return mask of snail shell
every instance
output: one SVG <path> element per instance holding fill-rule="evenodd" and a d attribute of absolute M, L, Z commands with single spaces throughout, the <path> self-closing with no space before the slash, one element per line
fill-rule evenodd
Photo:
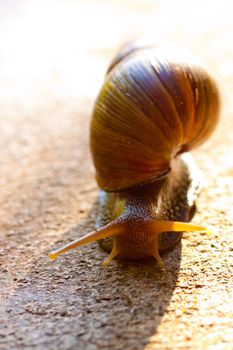
<path fill-rule="evenodd" d="M 91 126 L 91 150 L 96 171 L 96 178 L 100 188 L 106 191 L 115 192 L 120 191 L 156 180 L 170 171 L 171 161 L 180 153 L 190 150 L 204 142 L 214 130 L 218 119 L 220 102 L 217 88 L 215 83 L 205 69 L 192 59 L 173 50 L 150 46 L 140 47 L 134 44 L 134 46 L 123 49 L 123 53 L 119 53 L 111 64 L 104 84 L 100 92 L 95 105 Z"/>

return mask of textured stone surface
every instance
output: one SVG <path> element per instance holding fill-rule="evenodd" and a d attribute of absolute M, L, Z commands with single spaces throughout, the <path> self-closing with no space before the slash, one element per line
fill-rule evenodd
<path fill-rule="evenodd" d="M 229 0 L 216 4 L 211 1 L 188 3 L 184 1 L 98 1 L 22 1 L 0 2 L 0 145 L 1 149 L 0 180 L 0 225 L 1 229 L 0 262 L 1 273 L 0 296 L 0 349 L 77 349 L 84 350 L 111 349 L 144 350 L 181 349 L 233 349 L 232 249 L 232 197 L 233 105 L 231 95 L 233 84 L 232 12 Z M 181 245 L 163 256 L 168 272 L 161 272 L 153 261 L 135 264 L 115 262 L 106 270 L 100 265 L 106 255 L 94 243 L 65 255 L 52 263 L 46 258 L 49 251 L 93 229 L 96 215 L 97 188 L 88 148 L 88 128 L 92 106 L 109 60 L 118 44 L 126 38 L 144 31 L 176 43 L 202 59 L 218 78 L 223 100 L 222 119 L 214 136 L 194 154 L 204 174 L 206 186 L 198 202 L 198 210 L 193 222 L 216 226 L 217 231 L 210 236 L 199 234 L 185 234 Z"/>

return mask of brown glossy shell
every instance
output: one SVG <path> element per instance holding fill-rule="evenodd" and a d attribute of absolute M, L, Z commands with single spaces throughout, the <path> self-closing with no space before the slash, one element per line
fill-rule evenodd
<path fill-rule="evenodd" d="M 96 170 L 96 176 L 99 186 L 106 191 L 119 191 L 155 180 L 167 173 L 170 169 L 171 159 L 179 153 L 192 149 L 205 141 L 214 129 L 218 120 L 220 103 L 218 91 L 215 82 L 201 66 L 188 57 L 181 56 L 173 50 L 167 50 L 152 46 L 140 47 L 133 45 L 130 49 L 124 48 L 122 52 L 118 54 L 111 64 L 110 69 L 96 102 L 91 123 L 91 150 Z"/>

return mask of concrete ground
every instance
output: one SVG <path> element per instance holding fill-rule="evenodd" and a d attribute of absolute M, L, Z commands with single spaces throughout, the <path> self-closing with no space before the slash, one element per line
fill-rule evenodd
<path fill-rule="evenodd" d="M 231 1 L 154 1 L 90 1 L 53 0 L 44 1 L 0 0 L 0 133 L 1 160 L 0 167 L 0 224 L 1 228 L 0 261 L 1 275 L 0 292 L 0 349 L 96 350 L 101 349 L 128 350 L 199 349 L 218 350 L 233 349 L 232 240 L 233 110 L 233 44 L 233 29 Z M 163 256 L 167 269 L 165 273 L 160 271 L 154 261 L 133 264 L 114 261 L 107 269 L 100 264 L 106 256 L 95 243 L 68 253 L 53 263 L 47 259 L 48 252 L 92 230 L 94 226 L 97 209 L 96 201 L 98 192 L 88 146 L 89 123 L 94 100 L 103 79 L 105 69 L 116 47 L 126 39 L 144 32 L 149 33 L 155 38 L 168 40 L 189 51 L 205 62 L 218 81 L 222 97 L 222 109 L 221 120 L 215 133 L 207 143 L 193 153 L 205 177 L 206 185 L 198 201 L 198 209 L 193 222 L 215 226 L 216 230 L 212 235 L 200 234 L 185 234 L 181 245 Z"/>

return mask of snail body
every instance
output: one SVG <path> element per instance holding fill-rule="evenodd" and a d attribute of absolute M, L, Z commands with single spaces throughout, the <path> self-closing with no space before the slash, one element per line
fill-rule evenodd
<path fill-rule="evenodd" d="M 182 230 L 187 230 L 186 222 L 190 221 L 194 213 L 195 200 L 201 189 L 201 177 L 199 171 L 190 155 L 186 154 L 174 160 L 172 166 L 171 172 L 165 177 L 152 183 L 136 188 L 131 191 L 127 191 L 118 193 L 108 193 L 100 190 L 99 201 L 100 212 L 97 221 L 97 229 L 119 218 L 128 223 L 124 235 L 113 237 L 100 241 L 100 246 L 106 251 L 110 253 L 114 246 L 120 258 L 135 259 L 147 258 L 153 256 L 158 260 L 160 266 L 162 267 L 163 263 L 158 253 L 172 248 L 182 237 Z M 152 222 L 158 222 L 161 230 L 164 221 L 166 231 L 172 230 L 168 232 L 163 232 L 159 235 L 151 234 L 152 226 L 150 226 Z M 179 232 L 171 232 L 174 227 L 174 220 L 178 225 Z M 181 222 L 185 222 L 183 228 L 181 226 Z M 109 263 L 110 255 L 105 265 Z M 188 230 L 194 229 L 189 226 Z M 158 252 L 154 249 L 156 245 Z M 170 228 L 167 226 L 170 221 Z M 205 228 L 200 229 L 205 230 Z"/>
<path fill-rule="evenodd" d="M 80 245 L 96 240 L 113 237 L 110 248 L 101 243 L 107 250 L 111 249 L 111 253 L 104 263 L 106 267 L 115 256 L 136 259 L 153 256 L 162 268 L 163 263 L 158 252 L 169 249 L 179 241 L 183 231 L 207 231 L 205 227 L 188 224 L 192 217 L 195 198 L 198 192 L 198 182 L 195 167 L 186 152 L 203 143 L 213 131 L 217 123 L 219 115 L 219 94 L 215 83 L 206 70 L 190 58 L 185 58 L 175 51 L 149 45 L 138 45 L 134 43 L 120 52 L 111 63 L 104 83 L 96 102 L 91 123 L 91 150 L 96 171 L 96 179 L 101 191 L 100 208 L 104 209 L 98 220 L 97 230 L 50 254 L 52 260 L 63 252 Z"/>

